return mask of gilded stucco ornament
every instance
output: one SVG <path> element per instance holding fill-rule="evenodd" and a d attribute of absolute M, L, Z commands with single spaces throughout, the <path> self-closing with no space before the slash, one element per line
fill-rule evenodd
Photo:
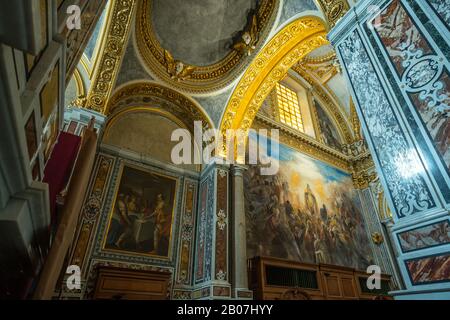
<path fill-rule="evenodd" d="M 194 121 L 202 121 L 204 131 L 213 127 L 212 123 L 203 110 L 190 99 L 182 94 L 165 86 L 151 82 L 140 82 L 138 83 L 132 83 L 121 88 L 113 94 L 108 103 L 105 113 L 108 115 L 115 114 L 131 106 L 137 106 L 141 107 L 150 106 L 153 108 L 160 109 L 165 112 L 169 113 L 184 123 L 186 127 L 193 130 Z"/>
<path fill-rule="evenodd" d="M 258 50 L 258 46 L 264 41 L 260 41 L 269 35 L 270 27 L 274 24 L 279 6 L 279 0 L 267 0 L 261 1 L 256 11 L 255 15 L 251 18 L 248 29 L 244 31 L 241 37 L 242 42 L 236 44 L 230 48 L 230 52 L 220 61 L 211 65 L 204 66 L 194 65 L 188 65 L 184 62 L 178 66 L 180 75 L 184 72 L 183 76 L 177 76 L 176 69 L 170 66 L 177 57 L 175 56 L 171 59 L 167 59 L 166 49 L 162 47 L 156 36 L 152 22 L 151 16 L 152 8 L 152 0 L 143 0 L 139 2 L 138 12 L 136 20 L 136 41 L 138 50 L 145 63 L 156 77 L 164 81 L 179 90 L 190 93 L 207 93 L 219 90 L 230 84 L 236 79 L 246 66 L 249 61 L 248 54 Z"/>
<path fill-rule="evenodd" d="M 343 17 L 350 7 L 347 1 L 345 0 L 318 0 L 319 3 L 326 18 L 328 22 L 329 28 L 332 29 L 336 24 L 339 19 Z"/>
<path fill-rule="evenodd" d="M 195 71 L 195 67 L 186 64 L 181 61 L 177 60 L 176 61 L 168 50 L 164 50 L 164 54 L 165 62 L 167 66 L 167 71 L 172 79 L 174 79 L 178 81 L 186 80 L 192 77 L 193 72 Z"/>
<path fill-rule="evenodd" d="M 131 28 L 131 22 L 134 10 L 136 6 L 137 0 L 112 0 L 111 7 L 112 13 L 110 16 L 110 21 L 106 22 L 107 28 L 99 55 L 97 59 L 99 59 L 98 66 L 91 83 L 91 87 L 87 97 L 85 108 L 92 109 L 99 112 L 104 113 L 107 101 L 112 91 L 112 87 L 118 73 L 128 37 L 129 32 Z"/>
<path fill-rule="evenodd" d="M 233 45 L 233 49 L 237 51 L 242 54 L 247 54 L 245 55 L 250 56 L 256 48 L 256 46 L 259 40 L 258 29 L 258 24 L 256 15 L 253 15 L 251 22 L 251 24 L 247 31 L 245 29 L 239 41 Z"/>
<path fill-rule="evenodd" d="M 302 58 L 315 49 L 328 43 L 326 36 L 326 29 L 323 21 L 316 17 L 304 17 L 290 23 L 277 33 L 267 45 L 260 51 L 246 71 L 231 96 L 221 121 L 220 132 L 224 139 L 226 139 L 226 131 L 230 129 L 240 129 L 247 133 L 257 113 L 263 102 L 273 89 L 276 84 L 285 77 L 289 69 Z M 226 144 L 223 147 L 223 155 L 227 155 Z"/>
<path fill-rule="evenodd" d="M 375 232 L 371 234 L 371 236 L 373 243 L 377 245 L 381 245 L 383 243 L 384 239 L 382 235 L 378 232 Z"/>

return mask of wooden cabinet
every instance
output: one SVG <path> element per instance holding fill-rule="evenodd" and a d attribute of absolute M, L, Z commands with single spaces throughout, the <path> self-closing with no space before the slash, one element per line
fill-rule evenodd
<path fill-rule="evenodd" d="M 300 263 L 286 260 L 267 257 L 256 257 L 249 260 L 249 286 L 254 292 L 254 298 L 261 300 L 272 300 L 276 299 L 287 300 L 349 300 L 372 299 L 379 296 L 387 297 L 387 292 L 390 291 L 390 275 L 381 275 L 381 289 L 375 290 L 368 289 L 366 285 L 366 281 L 369 276 L 367 273 L 350 268 L 323 264 L 316 264 Z"/>
<path fill-rule="evenodd" d="M 344 299 L 346 300 L 357 299 L 357 291 L 353 273 L 353 269 L 350 269 L 341 267 L 337 270 L 338 267 L 332 266 L 319 266 L 320 274 L 323 280 L 324 286 L 324 295 L 331 299 Z"/>
<path fill-rule="evenodd" d="M 167 299 L 167 293 L 169 282 L 172 274 L 168 272 L 162 272 L 146 271 L 126 269 L 106 267 L 101 267 L 98 272 L 98 276 L 94 295 L 94 299 L 135 300 L 163 300 Z"/>

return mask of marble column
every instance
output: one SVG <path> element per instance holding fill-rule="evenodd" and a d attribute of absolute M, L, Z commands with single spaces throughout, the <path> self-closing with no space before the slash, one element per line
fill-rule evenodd
<path fill-rule="evenodd" d="M 405 286 L 403 290 L 392 292 L 396 299 L 450 299 L 450 159 L 449 136 L 450 129 L 449 108 L 450 96 L 449 63 L 450 49 L 449 24 L 450 1 L 376 0 L 361 0 L 346 15 L 329 34 L 330 41 L 334 45 L 356 106 L 357 112 L 390 208 L 393 214 L 393 224 L 390 229 L 397 261 Z"/>
<path fill-rule="evenodd" d="M 232 280 L 233 298 L 241 299 L 252 298 L 252 291 L 248 290 L 247 254 L 246 251 L 246 226 L 245 215 L 244 192 L 244 180 L 243 175 L 246 169 L 244 166 L 238 165 L 234 165 L 231 170 L 232 176 L 232 207 L 231 226 L 232 266 Z"/>

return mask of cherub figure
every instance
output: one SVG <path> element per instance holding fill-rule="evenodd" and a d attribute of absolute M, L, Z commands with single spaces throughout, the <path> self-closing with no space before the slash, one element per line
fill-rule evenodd
<path fill-rule="evenodd" d="M 238 43 L 234 44 L 233 48 L 237 51 L 245 54 L 249 57 L 256 48 L 256 45 L 259 40 L 258 32 L 257 27 L 257 19 L 255 14 L 252 19 L 252 22 L 249 30 L 247 30 L 242 34 L 241 39 Z"/>
<path fill-rule="evenodd" d="M 167 65 L 167 71 L 171 77 L 173 79 L 177 79 L 175 80 L 180 81 L 188 79 L 193 75 L 191 74 L 195 71 L 195 67 L 188 65 L 184 64 L 182 61 L 176 60 L 173 57 L 167 50 L 164 50 L 164 55 L 165 61 Z"/>

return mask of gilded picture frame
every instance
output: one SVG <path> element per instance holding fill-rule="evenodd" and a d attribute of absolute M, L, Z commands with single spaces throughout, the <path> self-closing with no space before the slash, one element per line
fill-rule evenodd
<path fill-rule="evenodd" d="M 173 246 L 173 235 L 176 205 L 179 187 L 179 178 L 160 173 L 152 169 L 125 162 L 120 165 L 117 182 L 114 188 L 114 194 L 103 239 L 102 250 L 120 253 L 145 256 L 165 260 L 170 260 Z"/>

